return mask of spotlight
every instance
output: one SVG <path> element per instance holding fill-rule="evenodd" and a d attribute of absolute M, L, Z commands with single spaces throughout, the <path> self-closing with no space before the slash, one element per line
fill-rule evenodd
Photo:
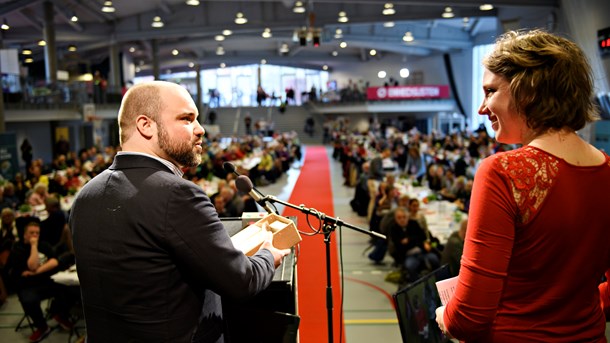
<path fill-rule="evenodd" d="M 394 5 L 391 3 L 386 3 L 382 12 L 383 15 L 394 15 L 395 13 Z"/>
<path fill-rule="evenodd" d="M 236 15 L 236 17 L 234 21 L 236 24 L 241 25 L 245 24 L 249 21 L 248 20 L 244 15 L 242 12 L 237 12 Z"/>
<path fill-rule="evenodd" d="M 293 12 L 296 13 L 304 13 L 306 10 L 304 6 L 302 1 L 296 1 L 293 8 Z"/>
<path fill-rule="evenodd" d="M 161 28 L 165 25 L 164 24 L 160 16 L 155 16 L 152 21 L 151 26 L 155 28 Z"/>
<path fill-rule="evenodd" d="M 115 12 L 115 7 L 114 9 L 112 1 L 104 1 L 103 6 L 101 10 L 105 13 L 111 13 Z"/>

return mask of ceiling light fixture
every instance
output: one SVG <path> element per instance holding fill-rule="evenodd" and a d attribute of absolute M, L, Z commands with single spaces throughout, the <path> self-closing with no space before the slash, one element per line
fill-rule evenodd
<path fill-rule="evenodd" d="M 335 57 L 338 56 L 338 52 L 335 50 L 334 51 L 333 50 L 331 54 L 333 54 L 331 55 Z"/>
<path fill-rule="evenodd" d="M 394 15 L 395 13 L 394 5 L 391 3 L 386 3 L 382 12 L 383 15 Z"/>
<path fill-rule="evenodd" d="M 175 49 L 173 49 L 171 53 L 172 53 L 173 56 L 177 56 L 179 54 L 179 50 Z"/>
<path fill-rule="evenodd" d="M 347 43 L 344 41 L 342 41 L 339 45 L 340 48 L 345 48 L 347 47 Z"/>
<path fill-rule="evenodd" d="M 155 28 L 160 28 L 164 27 L 164 24 L 160 16 L 155 16 L 152 21 L 151 26 Z"/>
<path fill-rule="evenodd" d="M 104 1 L 103 6 L 101 10 L 102 12 L 107 13 L 111 13 L 115 12 L 115 7 L 114 9 L 112 1 Z"/>
<path fill-rule="evenodd" d="M 3 21 L 2 25 L 0 27 L 2 30 L 9 30 L 10 28 L 10 27 L 7 22 L 6 18 L 4 18 Z"/>
<path fill-rule="evenodd" d="M 340 11 L 338 14 L 338 22 L 345 23 L 349 21 L 349 18 L 347 16 L 345 11 Z"/>
<path fill-rule="evenodd" d="M 369 53 L 371 56 L 375 56 L 377 53 L 378 52 L 374 49 L 371 49 Z"/>
<path fill-rule="evenodd" d="M 306 8 L 304 6 L 302 1 L 296 1 L 293 8 L 293 12 L 296 13 L 304 13 L 306 12 Z"/>
<path fill-rule="evenodd" d="M 136 51 L 136 48 L 132 46 L 132 47 L 129 48 L 129 52 L 132 53 Z"/>
<path fill-rule="evenodd" d="M 410 72 L 408 68 L 403 68 L 399 70 L 400 77 L 404 78 L 408 78 L 410 74 Z"/>
<path fill-rule="evenodd" d="M 79 19 L 77 15 L 75 14 L 73 14 L 70 19 L 72 23 L 73 22 L 78 22 Z"/>
<path fill-rule="evenodd" d="M 33 59 L 31 58 L 27 58 L 23 61 L 26 63 L 33 63 Z"/>
<path fill-rule="evenodd" d="M 444 12 L 442 13 L 442 17 L 445 18 L 453 18 L 455 15 L 451 7 L 446 7 Z"/>
<path fill-rule="evenodd" d="M 391 28 L 395 26 L 395 23 L 392 21 L 387 21 L 389 22 L 384 22 L 383 26 L 386 28 Z"/>
<path fill-rule="evenodd" d="M 68 47 L 68 51 L 73 52 L 75 52 L 77 49 L 78 48 L 74 45 L 69 45 Z"/>
<path fill-rule="evenodd" d="M 32 50 L 28 49 L 23 49 L 22 52 L 23 55 L 32 55 Z"/>
<path fill-rule="evenodd" d="M 39 46 L 46 46 L 46 41 L 42 40 L 41 39 L 38 43 Z"/>
<path fill-rule="evenodd" d="M 387 73 L 384 71 L 382 70 L 378 72 L 378 78 L 382 79 L 386 77 Z"/>
<path fill-rule="evenodd" d="M 236 15 L 234 22 L 239 25 L 247 24 L 248 20 L 244 15 L 242 12 L 237 12 Z"/>
<path fill-rule="evenodd" d="M 216 47 L 216 53 L 215 51 L 216 55 L 217 55 L 221 56 L 225 54 L 225 51 L 223 46 L 222 45 L 218 45 L 217 49 Z"/>
<path fill-rule="evenodd" d="M 479 6 L 479 9 L 482 11 L 488 11 L 494 9 L 494 6 L 491 4 L 483 4 Z"/>
<path fill-rule="evenodd" d="M 198 6 L 200 3 L 200 1 L 196 0 L 186 0 L 186 4 L 190 6 Z"/>
<path fill-rule="evenodd" d="M 271 38 L 272 36 L 272 34 L 270 28 L 265 28 L 261 35 L 262 35 L 263 38 Z"/>
<path fill-rule="evenodd" d="M 226 67 L 226 63 L 222 62 L 221 64 L 220 62 L 220 68 L 225 68 Z"/>
<path fill-rule="evenodd" d="M 342 29 L 338 28 L 337 28 L 335 32 L 334 38 L 337 39 L 339 39 L 343 37 Z"/>
<path fill-rule="evenodd" d="M 223 41 L 225 40 L 225 36 L 223 35 L 217 35 L 214 37 L 215 41 Z"/>
<path fill-rule="evenodd" d="M 407 42 L 411 42 L 415 39 L 414 38 L 412 34 L 412 32 L 408 31 L 407 31 L 403 37 L 403 41 Z"/>
<path fill-rule="evenodd" d="M 136 73 L 138 73 L 142 70 L 141 69 L 140 67 L 136 67 L 135 70 Z"/>
<path fill-rule="evenodd" d="M 260 64 L 264 64 L 262 65 L 267 64 L 267 60 L 265 59 L 261 59 Z"/>
<path fill-rule="evenodd" d="M 327 65 L 323 65 L 322 68 L 322 69 L 326 71 L 327 69 L 328 71 L 328 66 Z"/>
<path fill-rule="evenodd" d="M 189 68 L 193 68 L 195 66 L 194 62 L 189 62 L 188 65 Z"/>
<path fill-rule="evenodd" d="M 290 50 L 287 43 L 282 43 L 281 48 L 280 46 L 279 52 L 282 54 L 287 54 Z"/>
<path fill-rule="evenodd" d="M 233 32 L 231 30 L 227 29 L 226 29 L 222 31 L 222 33 L 224 36 L 228 36 L 232 35 Z"/>

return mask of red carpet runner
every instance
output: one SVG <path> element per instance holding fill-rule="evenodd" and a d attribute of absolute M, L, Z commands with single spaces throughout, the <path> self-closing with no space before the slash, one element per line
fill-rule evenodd
<path fill-rule="evenodd" d="M 315 343 L 328 342 L 326 292 L 326 259 L 324 239 L 324 234 L 312 236 L 303 236 L 300 253 L 297 264 L 298 310 L 301 320 L 299 328 L 301 343 Z M 329 162 L 325 148 L 321 146 L 308 147 L 305 156 L 305 161 L 289 201 L 293 204 L 315 209 L 329 216 L 334 218 L 334 211 L 329 166 Z M 340 295 L 340 281 L 336 247 L 337 233 L 331 235 L 331 277 L 333 296 L 333 342 L 339 342 L 341 328 L 340 317 L 341 300 Z M 283 216 L 296 216 L 299 230 L 303 232 L 311 232 L 307 225 L 306 216 L 297 210 L 286 207 Z M 310 223 L 317 228 L 318 219 L 310 215 Z M 345 331 L 343 330 L 343 341 L 345 341 Z"/>

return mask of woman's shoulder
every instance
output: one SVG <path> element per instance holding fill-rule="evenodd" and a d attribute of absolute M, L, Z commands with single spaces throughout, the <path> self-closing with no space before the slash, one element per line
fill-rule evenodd
<path fill-rule="evenodd" d="M 482 161 L 481 166 L 493 169 L 505 173 L 529 177 L 542 171 L 550 172 L 550 175 L 555 175 L 558 171 L 560 162 L 560 158 L 536 148 L 528 146 L 524 146 L 510 151 L 499 152 L 486 158 Z"/>

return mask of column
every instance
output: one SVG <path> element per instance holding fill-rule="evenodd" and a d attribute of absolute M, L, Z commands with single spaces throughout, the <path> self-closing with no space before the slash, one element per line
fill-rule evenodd
<path fill-rule="evenodd" d="M 110 44 L 109 49 L 110 70 L 109 73 L 109 89 L 108 93 L 115 94 L 121 94 L 121 84 L 120 67 L 119 48 L 119 44 L 113 39 Z"/>
<path fill-rule="evenodd" d="M 159 66 L 158 49 L 159 51 L 158 43 L 156 39 L 152 39 L 151 43 L 152 49 L 152 72 L 155 80 L 159 80 L 160 78 Z"/>
<path fill-rule="evenodd" d="M 196 93 L 197 91 L 196 98 L 196 105 L 199 112 L 200 114 L 202 110 L 202 101 L 203 97 L 201 81 L 201 66 L 198 64 L 195 65 L 196 73 L 196 86 L 197 84 Z"/>
<path fill-rule="evenodd" d="M 46 81 L 49 84 L 57 82 L 57 67 L 56 44 L 55 39 L 54 16 L 54 12 L 53 3 L 49 1 L 44 1 L 44 26 L 43 33 L 46 44 L 44 48 L 45 63 Z"/>

